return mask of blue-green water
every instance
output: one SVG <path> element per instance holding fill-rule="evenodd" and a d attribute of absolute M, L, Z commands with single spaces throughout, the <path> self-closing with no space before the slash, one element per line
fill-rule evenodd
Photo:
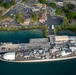
<path fill-rule="evenodd" d="M 30 38 L 42 38 L 43 36 L 43 31 L 38 29 L 35 29 L 31 30 L 27 30 L 17 31 L 13 31 L 7 32 L 9 31 L 0 31 L 0 42 L 7 42 L 20 43 L 28 43 Z"/>
<path fill-rule="evenodd" d="M 72 31 L 68 30 L 62 30 L 58 32 L 58 35 L 65 35 L 72 36 L 76 36 L 76 33 Z"/>
<path fill-rule="evenodd" d="M 72 60 L 67 60 L 61 61 L 51 62 L 37 63 L 12 63 L 4 62 L 0 62 L 0 75 L 76 75 L 76 59 L 70 59 Z"/>

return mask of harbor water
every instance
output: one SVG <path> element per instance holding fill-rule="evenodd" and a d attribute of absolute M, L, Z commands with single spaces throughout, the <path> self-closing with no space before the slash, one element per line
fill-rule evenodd
<path fill-rule="evenodd" d="M 68 30 L 62 30 L 58 32 L 58 35 L 65 35 L 72 36 L 76 36 L 76 33 L 72 31 Z"/>
<path fill-rule="evenodd" d="M 76 75 L 76 59 L 69 59 L 71 60 L 67 60 L 52 62 L 46 62 L 32 63 L 14 63 L 4 62 L 0 61 L 0 75 Z"/>
<path fill-rule="evenodd" d="M 8 31 L 10 32 L 6 31 L 0 31 L 0 42 L 5 42 L 6 44 L 6 42 L 19 43 L 28 43 L 30 38 L 43 38 L 44 36 L 43 35 L 43 31 L 39 29 L 34 29 L 32 30 L 28 30 L 14 31 Z"/>

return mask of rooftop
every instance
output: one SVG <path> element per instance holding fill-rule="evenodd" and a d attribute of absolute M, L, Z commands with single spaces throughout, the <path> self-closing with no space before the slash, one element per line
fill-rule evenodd
<path fill-rule="evenodd" d="M 45 20 L 46 18 L 45 13 L 40 13 L 40 17 L 39 20 Z"/>
<path fill-rule="evenodd" d="M 5 53 L 3 56 L 4 59 L 7 60 L 15 60 L 15 52 L 8 52 L 10 53 Z"/>
<path fill-rule="evenodd" d="M 13 18 L 7 17 L 8 18 L 0 19 L 0 22 L 10 21 L 11 23 L 13 20 Z"/>
<path fill-rule="evenodd" d="M 58 41 L 68 41 L 69 39 L 69 37 L 67 36 L 55 36 L 55 40 Z"/>
<path fill-rule="evenodd" d="M 30 39 L 30 43 L 40 43 L 49 42 L 49 39 L 47 38 L 38 38 L 36 39 Z"/>

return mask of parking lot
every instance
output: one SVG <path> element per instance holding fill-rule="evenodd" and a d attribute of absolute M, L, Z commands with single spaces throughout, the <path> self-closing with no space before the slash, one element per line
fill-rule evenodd
<path fill-rule="evenodd" d="M 50 13 L 50 7 L 48 5 L 46 8 L 47 14 L 46 12 L 47 20 L 47 24 L 49 28 L 49 34 L 54 34 L 54 30 L 52 29 L 52 25 L 61 25 L 63 20 L 63 18 L 55 16 L 52 16 Z"/>
<path fill-rule="evenodd" d="M 24 6 L 20 4 L 18 4 L 10 10 L 4 15 L 6 16 L 10 16 L 11 14 L 16 15 L 18 14 L 16 13 L 22 12 L 23 14 L 27 13 L 24 11 L 26 10 Z"/>

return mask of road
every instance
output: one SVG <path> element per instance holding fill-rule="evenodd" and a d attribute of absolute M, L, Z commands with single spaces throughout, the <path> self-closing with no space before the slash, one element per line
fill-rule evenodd
<path fill-rule="evenodd" d="M 51 13 L 49 5 L 48 7 L 47 5 L 46 10 L 47 22 L 48 27 L 49 31 L 49 35 L 54 35 L 54 30 L 52 29 L 52 25 L 61 25 L 63 20 L 61 17 L 53 16 L 51 16 L 50 12 Z"/>
<path fill-rule="evenodd" d="M 48 27 L 49 35 L 53 35 L 54 34 L 54 30 L 50 27 L 52 27 L 51 19 L 50 16 L 51 18 L 50 13 L 50 8 L 48 7 L 46 7 L 46 10 L 47 22 Z"/>

